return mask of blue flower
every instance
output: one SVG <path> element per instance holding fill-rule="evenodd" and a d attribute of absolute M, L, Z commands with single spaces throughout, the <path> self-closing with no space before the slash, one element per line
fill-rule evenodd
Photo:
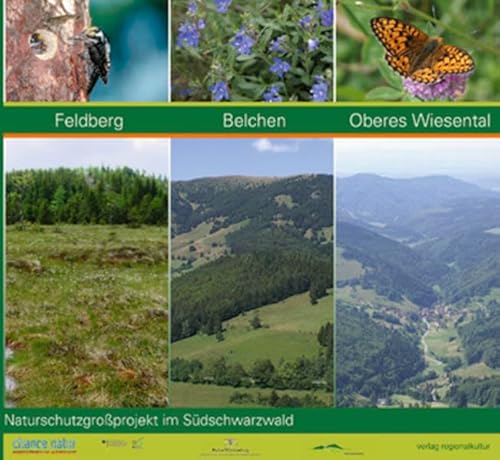
<path fill-rule="evenodd" d="M 289 63 L 277 57 L 273 57 L 274 64 L 270 66 L 270 71 L 275 74 L 281 78 L 283 78 L 284 74 L 289 71 L 291 67 Z"/>
<path fill-rule="evenodd" d="M 271 41 L 269 48 L 269 52 L 272 53 L 277 53 L 282 54 L 286 53 L 286 52 L 285 48 L 281 45 L 285 37 L 281 36 Z"/>
<path fill-rule="evenodd" d="M 299 20 L 299 24 L 302 28 L 306 28 L 312 21 L 312 16 L 310 15 L 306 15 L 305 17 Z"/>
<path fill-rule="evenodd" d="M 197 48 L 199 45 L 199 40 L 200 36 L 199 31 L 196 26 L 188 21 L 186 21 L 179 27 L 178 34 L 176 40 L 177 46 L 182 47 L 184 46 L 189 47 Z"/>
<path fill-rule="evenodd" d="M 320 21 L 322 26 L 327 27 L 332 27 L 333 25 L 334 17 L 334 13 L 333 8 L 331 8 L 320 12 Z"/>
<path fill-rule="evenodd" d="M 227 82 L 222 81 L 218 81 L 212 85 L 209 89 L 211 91 L 212 95 L 212 100 L 219 102 L 223 100 L 230 100 L 230 96 L 229 89 L 227 83 Z"/>
<path fill-rule="evenodd" d="M 312 51 L 317 49 L 319 45 L 319 39 L 317 38 L 310 38 L 307 43 L 308 45 L 308 51 Z"/>
<path fill-rule="evenodd" d="M 192 95 L 193 94 L 193 90 L 191 88 L 187 87 L 185 88 L 181 88 L 176 91 L 181 97 L 186 98 Z"/>
<path fill-rule="evenodd" d="M 215 4 L 217 12 L 221 13 L 225 13 L 227 12 L 232 0 L 213 0 Z"/>
<path fill-rule="evenodd" d="M 188 5 L 188 11 L 187 9 L 188 14 L 192 15 L 196 14 L 197 10 L 197 5 L 195 1 L 191 1 Z"/>
<path fill-rule="evenodd" d="M 325 79 L 321 76 L 317 75 L 315 77 L 316 83 L 312 87 L 310 91 L 312 95 L 312 100 L 315 102 L 323 102 L 327 100 L 328 94 L 329 86 Z"/>
<path fill-rule="evenodd" d="M 237 50 L 240 55 L 250 55 L 252 52 L 252 48 L 254 44 L 253 38 L 246 34 L 243 26 L 235 36 L 231 42 L 232 47 Z"/>
<path fill-rule="evenodd" d="M 267 102 L 282 102 L 282 96 L 279 95 L 279 85 L 274 84 L 263 95 L 263 100 Z"/>
<path fill-rule="evenodd" d="M 205 22 L 203 18 L 200 18 L 198 21 L 198 30 L 201 30 L 205 28 Z"/>

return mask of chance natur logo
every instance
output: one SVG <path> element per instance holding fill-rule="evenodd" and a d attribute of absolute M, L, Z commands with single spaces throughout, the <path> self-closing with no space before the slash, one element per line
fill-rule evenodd
<path fill-rule="evenodd" d="M 64 438 L 45 439 L 47 438 L 17 438 L 12 441 L 12 448 L 14 453 L 30 453 L 51 452 L 58 451 L 56 452 L 76 453 L 77 442 L 76 439 L 67 438 L 63 437 Z"/>

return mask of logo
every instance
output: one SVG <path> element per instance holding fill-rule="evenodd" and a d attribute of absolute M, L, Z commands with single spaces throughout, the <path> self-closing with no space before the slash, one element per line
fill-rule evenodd
<path fill-rule="evenodd" d="M 241 445 L 237 439 L 233 438 L 225 438 L 221 444 L 215 447 L 213 447 L 207 451 L 201 452 L 201 457 L 258 457 L 262 454 L 247 447 Z"/>
<path fill-rule="evenodd" d="M 104 439 L 100 442 L 107 448 L 123 448 L 127 447 L 128 444 L 126 440 L 120 439 Z"/>
<path fill-rule="evenodd" d="M 323 450 L 327 449 L 332 450 L 340 450 L 340 451 L 344 450 L 344 448 L 337 444 L 331 444 L 329 445 L 323 445 L 317 446 L 312 449 L 317 450 Z"/>
<path fill-rule="evenodd" d="M 319 451 L 327 451 L 333 453 L 338 453 L 342 455 L 351 456 L 360 456 L 364 455 L 364 452 L 345 448 L 339 444 L 333 443 L 331 444 L 314 446 L 312 450 Z"/>
<path fill-rule="evenodd" d="M 137 439 L 132 441 L 132 449 L 143 449 L 144 447 L 144 438 L 139 438 Z"/>
<path fill-rule="evenodd" d="M 30 438 L 18 437 L 12 441 L 12 452 L 18 454 L 29 454 L 52 453 L 76 454 L 77 442 L 75 439 L 66 437 L 49 439 L 45 438 L 35 438 L 37 437 Z"/>

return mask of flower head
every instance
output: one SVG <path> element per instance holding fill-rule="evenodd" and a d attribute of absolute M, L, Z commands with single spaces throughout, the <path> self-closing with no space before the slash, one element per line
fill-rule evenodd
<path fill-rule="evenodd" d="M 184 46 L 189 47 L 197 48 L 199 44 L 199 40 L 200 36 L 199 31 L 195 24 L 188 21 L 186 21 L 179 27 L 177 36 L 176 41 L 177 46 L 182 47 Z"/>
<path fill-rule="evenodd" d="M 263 100 L 267 102 L 282 102 L 282 99 L 283 100 L 281 95 L 279 95 L 279 85 L 274 84 L 263 95 Z"/>
<path fill-rule="evenodd" d="M 467 81 L 472 72 L 461 74 L 448 74 L 443 79 L 436 83 L 428 84 L 414 81 L 410 78 L 403 78 L 403 84 L 405 90 L 413 96 L 423 100 L 455 100 L 462 96 L 465 92 Z"/>
<path fill-rule="evenodd" d="M 270 71 L 275 74 L 281 78 L 283 78 L 284 74 L 289 71 L 291 67 L 289 63 L 277 57 L 272 58 L 274 63 L 270 66 Z"/>
<path fill-rule="evenodd" d="M 310 15 L 306 15 L 306 16 L 299 20 L 299 24 L 302 28 L 306 28 L 310 23 L 311 25 L 312 20 L 312 16 Z"/>
<path fill-rule="evenodd" d="M 317 38 L 310 38 L 307 43 L 308 47 L 308 51 L 313 51 L 317 49 L 319 45 L 319 39 Z"/>
<path fill-rule="evenodd" d="M 225 13 L 227 12 L 232 0 L 213 0 L 215 4 L 217 12 L 221 13 Z"/>
<path fill-rule="evenodd" d="M 317 75 L 314 76 L 316 83 L 312 87 L 310 91 L 312 98 L 313 102 L 323 102 L 327 100 L 328 94 L 329 86 L 327 82 L 322 76 Z"/>
<path fill-rule="evenodd" d="M 190 1 L 188 5 L 188 11 L 187 9 L 188 14 L 192 15 L 196 14 L 197 10 L 197 5 L 195 1 Z"/>
<path fill-rule="evenodd" d="M 333 25 L 334 17 L 334 13 L 333 8 L 331 8 L 320 12 L 320 21 L 322 26 L 325 27 L 332 27 Z"/>
<path fill-rule="evenodd" d="M 237 50 L 240 55 L 250 55 L 252 52 L 252 48 L 254 44 L 254 39 L 250 36 L 246 34 L 244 27 L 243 26 L 235 36 L 231 42 L 232 47 Z"/>
<path fill-rule="evenodd" d="M 282 54 L 286 53 L 286 49 L 282 46 L 285 36 L 281 36 L 277 38 L 273 40 L 272 40 L 269 46 L 269 52 L 272 53 L 277 53 Z"/>
<path fill-rule="evenodd" d="M 230 100 L 230 96 L 229 89 L 227 83 L 227 82 L 219 80 L 220 81 L 215 82 L 209 89 L 211 91 L 213 100 L 219 102 L 223 100 Z"/>

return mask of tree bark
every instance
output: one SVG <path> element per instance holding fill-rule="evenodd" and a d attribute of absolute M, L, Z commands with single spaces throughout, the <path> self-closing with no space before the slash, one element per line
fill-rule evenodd
<path fill-rule="evenodd" d="M 90 25 L 89 8 L 89 0 L 6 0 L 6 101 L 87 101 L 88 97 L 86 90 L 88 83 L 85 61 L 82 57 L 84 43 L 74 38 Z"/>

